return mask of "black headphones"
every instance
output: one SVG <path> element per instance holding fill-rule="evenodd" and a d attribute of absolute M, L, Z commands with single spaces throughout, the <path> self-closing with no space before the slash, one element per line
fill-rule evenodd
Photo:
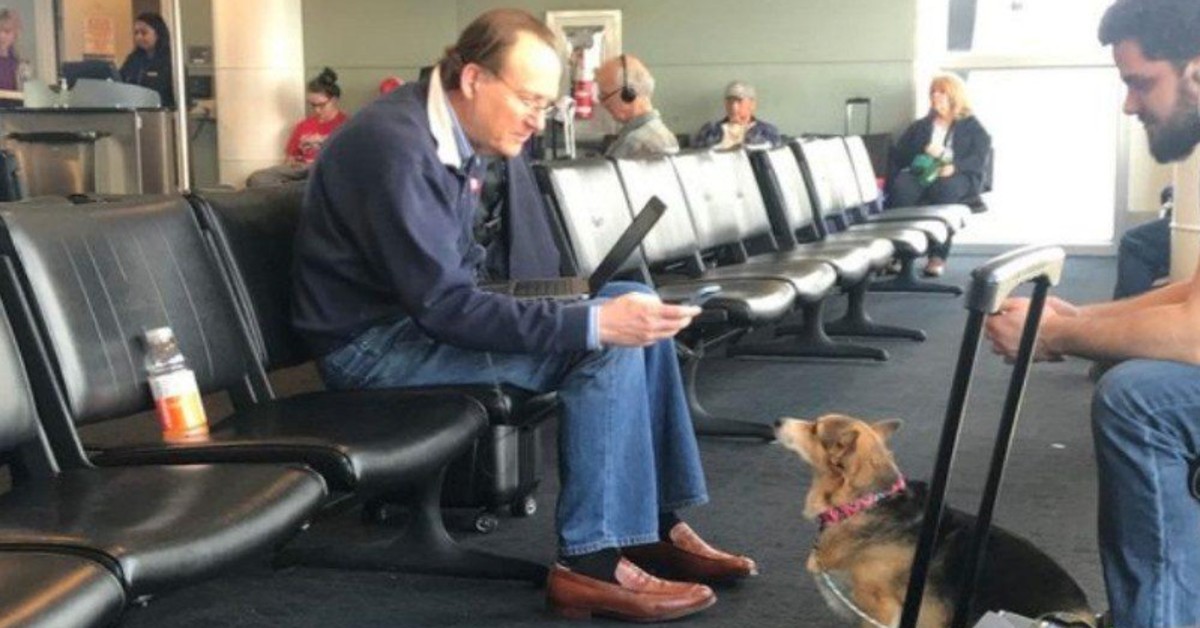
<path fill-rule="evenodd" d="M 626 103 L 631 103 L 637 98 L 637 94 L 633 88 L 629 85 L 627 63 L 625 54 L 621 54 L 620 58 L 622 73 L 622 86 L 619 93 L 622 101 Z"/>

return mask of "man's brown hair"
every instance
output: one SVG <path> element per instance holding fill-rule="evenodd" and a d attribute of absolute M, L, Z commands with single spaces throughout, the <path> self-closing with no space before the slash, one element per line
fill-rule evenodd
<path fill-rule="evenodd" d="M 484 13 L 471 22 L 461 34 L 457 42 L 446 50 L 439 64 L 443 88 L 447 91 L 459 89 L 462 71 L 467 64 L 474 63 L 498 75 L 502 70 L 506 55 L 515 43 L 519 34 L 523 32 L 532 34 L 554 49 L 558 49 L 556 36 L 545 24 L 529 13 L 518 9 L 495 9 Z"/>

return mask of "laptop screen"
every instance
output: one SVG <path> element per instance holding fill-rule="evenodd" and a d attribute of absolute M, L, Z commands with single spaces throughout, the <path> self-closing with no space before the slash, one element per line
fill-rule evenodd
<path fill-rule="evenodd" d="M 597 267 L 588 280 L 590 294 L 596 294 L 598 290 L 608 283 L 643 240 L 665 212 L 666 206 L 657 196 L 652 196 L 646 203 Z"/>

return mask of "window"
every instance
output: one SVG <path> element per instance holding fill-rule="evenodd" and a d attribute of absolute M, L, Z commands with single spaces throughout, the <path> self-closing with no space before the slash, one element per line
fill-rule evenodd
<path fill-rule="evenodd" d="M 1080 246 L 1111 252 L 1118 216 L 1124 216 L 1125 199 L 1119 196 L 1116 182 L 1123 177 L 1121 107 L 1122 88 L 1109 54 L 1096 37 L 1100 18 L 1112 0 L 950 0 L 949 4 L 922 2 L 921 17 L 932 36 L 918 54 L 925 57 L 918 65 L 929 70 L 954 71 L 965 77 L 976 114 L 991 134 L 995 150 L 994 189 L 986 198 L 991 212 L 978 218 L 956 241 L 984 245 L 1010 245 L 1034 241 Z M 920 81 L 917 112 L 929 106 Z"/>
<path fill-rule="evenodd" d="M 1007 55 L 1077 55 L 1101 50 L 1096 35 L 1100 17 L 1113 0 L 951 0 L 947 33 L 947 50 L 953 52 L 966 52 Z"/>

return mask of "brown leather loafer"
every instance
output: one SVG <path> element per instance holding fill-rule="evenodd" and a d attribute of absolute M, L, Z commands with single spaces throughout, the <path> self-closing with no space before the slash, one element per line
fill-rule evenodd
<path fill-rule="evenodd" d="M 677 619 L 705 609 L 715 603 L 716 597 L 711 588 L 700 584 L 668 581 L 649 575 L 627 560 L 621 559 L 616 570 L 616 584 L 585 576 L 558 564 L 551 568 L 547 582 L 547 606 L 553 612 L 566 618 L 583 618 L 599 615 L 626 621 L 647 623 Z"/>
<path fill-rule="evenodd" d="M 662 577 L 695 582 L 720 582 L 758 575 L 758 570 L 755 561 L 747 557 L 728 553 L 712 547 L 685 523 L 680 523 L 671 529 L 668 541 L 633 547 L 623 548 L 623 554 L 636 563 Z"/>

